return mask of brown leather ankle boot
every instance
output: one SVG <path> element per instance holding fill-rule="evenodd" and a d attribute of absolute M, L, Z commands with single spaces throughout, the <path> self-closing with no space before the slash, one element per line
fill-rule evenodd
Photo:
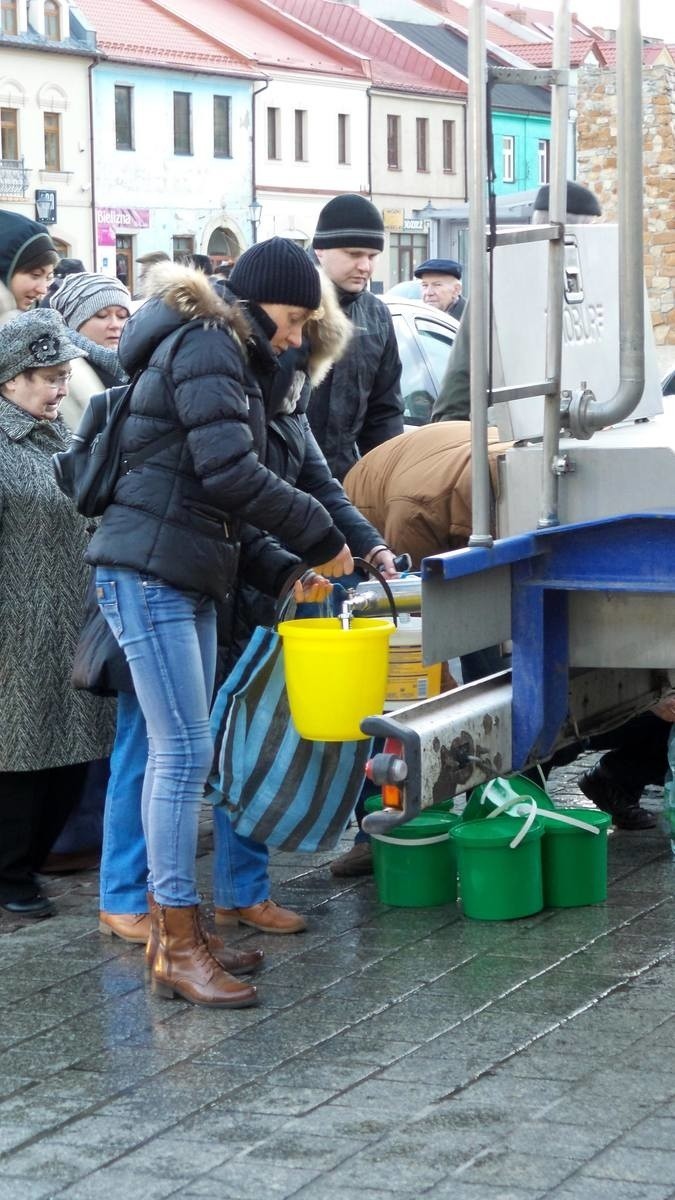
<path fill-rule="evenodd" d="M 239 950 L 227 945 L 217 934 L 210 933 L 205 926 L 201 910 L 198 909 L 198 918 L 200 929 L 211 954 L 225 971 L 237 976 L 253 974 L 259 970 L 264 960 L 264 951 L 259 949 Z M 159 939 L 159 919 L 152 920 L 158 909 L 153 894 L 147 893 L 150 918 L 150 934 L 146 943 L 145 956 L 146 976 L 150 977 Z"/>
<path fill-rule="evenodd" d="M 195 1004 L 213 1007 L 241 1008 L 256 1005 L 258 1001 L 256 987 L 242 983 L 227 973 L 210 953 L 200 927 L 198 905 L 180 908 L 156 906 L 159 939 L 151 970 L 151 987 L 154 994 L 166 998 L 179 997 Z"/>

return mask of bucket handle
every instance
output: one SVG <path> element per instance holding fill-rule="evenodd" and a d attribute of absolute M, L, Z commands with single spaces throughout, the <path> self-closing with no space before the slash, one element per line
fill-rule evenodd
<path fill-rule="evenodd" d="M 425 846 L 435 844 L 449 840 L 450 836 L 449 832 L 424 838 L 407 839 L 395 838 L 380 834 L 372 834 L 370 835 L 374 840 L 399 847 L 403 846 L 407 848 Z"/>
<path fill-rule="evenodd" d="M 311 572 L 304 563 L 294 569 L 288 578 L 276 603 L 274 618 L 274 629 L 285 618 L 287 611 L 294 599 L 293 592 L 294 584 Z M 395 600 L 389 584 L 380 571 L 365 560 L 355 556 L 353 560 L 355 569 L 366 576 L 370 576 L 382 586 L 390 606 L 394 626 L 398 627 L 398 617 Z M 339 579 L 335 581 L 339 583 Z"/>
<path fill-rule="evenodd" d="M 600 831 L 598 827 L 590 825 L 583 821 L 552 810 L 543 809 L 538 806 L 534 798 L 520 796 L 514 793 L 488 814 L 487 819 L 492 819 L 514 806 L 519 802 L 528 806 L 529 811 L 520 829 L 510 844 L 510 848 L 515 849 L 528 833 L 537 816 L 582 829 L 595 835 L 599 835 Z"/>

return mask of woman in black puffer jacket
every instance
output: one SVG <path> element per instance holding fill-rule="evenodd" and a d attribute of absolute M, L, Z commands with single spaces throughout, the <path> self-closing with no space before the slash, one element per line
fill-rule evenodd
<path fill-rule="evenodd" d="M 244 1006 L 257 1002 L 255 989 L 230 977 L 211 954 L 199 919 L 195 863 L 198 812 L 212 756 L 209 716 L 216 657 L 216 602 L 237 584 L 240 532 L 245 523 L 279 536 L 302 560 L 322 573 L 338 577 L 353 567 L 345 540 L 320 502 L 291 486 L 263 465 L 266 452 L 266 418 L 263 397 L 245 356 L 250 330 L 240 312 L 217 296 L 203 273 L 167 264 L 154 272 L 154 294 L 125 326 L 119 357 L 130 376 L 140 369 L 123 435 L 122 450 L 133 454 L 173 432 L 176 436 L 138 469 L 121 476 L 86 556 L 95 565 L 98 602 L 127 659 L 148 730 L 150 753 L 143 794 L 143 823 L 148 847 L 152 925 L 150 947 L 153 991 L 216 1007 Z M 264 285 L 265 303 L 258 304 L 273 351 L 300 344 L 303 325 L 320 303 L 319 274 L 298 246 L 281 238 L 249 249 L 239 262 L 248 275 Z M 287 565 L 260 555 L 246 568 L 248 581 L 268 591 L 278 591 L 288 574 Z"/>

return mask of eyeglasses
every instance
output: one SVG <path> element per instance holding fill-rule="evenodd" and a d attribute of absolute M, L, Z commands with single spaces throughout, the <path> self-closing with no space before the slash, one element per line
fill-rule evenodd
<path fill-rule="evenodd" d="M 44 376 L 41 377 L 46 385 L 48 387 L 55 390 L 68 383 L 72 377 L 72 371 L 68 371 L 51 378 Z"/>

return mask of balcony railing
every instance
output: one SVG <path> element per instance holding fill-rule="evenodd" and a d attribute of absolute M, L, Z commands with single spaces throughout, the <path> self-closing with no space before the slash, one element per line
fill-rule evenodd
<path fill-rule="evenodd" d="M 23 159 L 12 159 L 0 158 L 0 195 L 4 197 L 25 197 L 29 182 L 29 172 L 25 168 Z"/>

